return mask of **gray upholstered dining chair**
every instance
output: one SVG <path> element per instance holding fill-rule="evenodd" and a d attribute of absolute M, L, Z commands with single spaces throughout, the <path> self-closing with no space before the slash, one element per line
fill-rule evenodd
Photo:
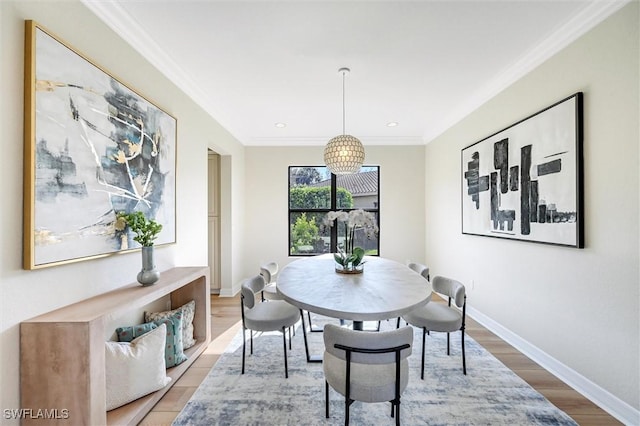
<path fill-rule="evenodd" d="M 284 301 L 256 302 L 256 294 L 262 291 L 266 283 L 261 275 L 257 275 L 244 281 L 241 287 L 241 304 L 243 343 L 242 374 L 244 374 L 245 367 L 246 338 L 245 333 L 247 329 L 250 331 L 251 353 L 253 355 L 253 331 L 263 332 L 274 331 L 282 331 L 283 337 L 285 373 L 285 377 L 288 378 L 287 352 L 286 335 L 286 329 L 289 329 L 289 349 L 291 349 L 291 328 L 300 318 L 300 313 L 299 309 Z"/>
<path fill-rule="evenodd" d="M 463 372 L 466 376 L 466 365 L 464 340 L 465 330 L 466 308 L 466 294 L 464 285 L 457 281 L 452 279 L 439 276 L 435 276 L 432 282 L 433 291 L 447 298 L 447 305 L 433 301 L 421 306 L 402 316 L 407 323 L 423 329 L 422 344 L 421 375 L 421 379 L 424 379 L 425 350 L 426 333 L 431 332 L 447 332 L 447 355 L 450 355 L 450 332 L 461 331 L 461 341 Z M 455 307 L 450 304 L 454 300 Z"/>
<path fill-rule="evenodd" d="M 275 262 L 269 262 L 260 266 L 260 275 L 264 278 L 265 282 L 265 287 L 261 293 L 262 300 L 283 300 L 282 296 L 277 292 L 276 276 L 279 270 L 279 265 Z"/>
<path fill-rule="evenodd" d="M 409 261 L 408 263 L 407 261 L 407 266 L 415 272 L 419 274 L 428 281 L 430 281 L 430 272 L 429 267 L 423 264 Z M 396 328 L 399 328 L 400 324 L 401 317 L 397 318 Z"/>
<path fill-rule="evenodd" d="M 326 324 L 323 333 L 325 348 L 323 359 L 323 367 L 325 378 L 325 405 L 326 417 L 329 418 L 329 385 L 345 397 L 345 425 L 349 425 L 349 408 L 354 401 L 369 402 L 391 402 L 391 417 L 395 415 L 396 425 L 400 425 L 400 398 L 409 381 L 407 357 L 411 354 L 414 330 L 410 327 L 375 333 L 357 331 L 331 324 Z"/>
<path fill-rule="evenodd" d="M 423 264 L 415 262 L 408 262 L 407 265 L 408 267 L 422 276 L 428 281 L 430 281 L 430 271 L 429 267 Z"/>

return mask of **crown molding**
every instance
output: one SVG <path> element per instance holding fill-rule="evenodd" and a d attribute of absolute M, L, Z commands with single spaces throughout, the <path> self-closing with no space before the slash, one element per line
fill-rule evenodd
<path fill-rule="evenodd" d="M 423 135 L 424 143 L 428 143 L 440 135 L 504 90 L 529 73 L 617 11 L 633 0 L 613 0 L 611 1 L 596 1 L 591 3 L 555 32 L 551 34 L 540 43 L 525 53 L 516 61 L 505 69 L 493 79 L 473 93 L 468 99 L 436 127 L 432 128 L 430 132 Z"/>
<path fill-rule="evenodd" d="M 249 137 L 245 144 L 247 146 L 324 146 L 331 138 L 331 136 L 325 138 L 321 137 L 298 137 L 293 136 L 289 137 Z M 416 136 L 386 137 L 377 137 L 357 136 L 364 146 L 407 145 L 423 145 L 422 137 Z"/>
<path fill-rule="evenodd" d="M 163 50 L 147 32 L 141 29 L 139 24 L 123 8 L 118 2 L 112 1 L 80 0 L 82 3 L 157 69 L 200 106 L 226 130 L 239 141 L 243 140 L 242 135 L 231 130 L 229 126 L 225 125 L 225 115 L 215 107 L 189 75 L 169 56 Z"/>
<path fill-rule="evenodd" d="M 470 95 L 465 103 L 460 105 L 437 126 L 433 126 L 419 139 L 421 144 L 428 143 L 531 71 L 611 15 L 633 0 L 612 0 L 610 1 L 594 1 L 573 17 L 570 21 L 533 48 L 525 53 L 515 62 L 486 84 Z M 230 127 L 224 112 L 211 103 L 208 98 L 182 68 L 166 54 L 163 50 L 137 23 L 122 7 L 118 2 L 109 1 L 81 0 L 83 4 L 108 26 L 118 34 L 156 68 L 191 98 L 241 143 L 247 145 L 262 145 L 269 143 L 280 145 L 319 145 L 327 142 L 318 138 L 251 138 Z M 374 145 L 398 144 L 399 138 L 373 137 L 366 140 L 367 144 Z M 409 137 L 403 143 L 409 145 L 417 144 L 415 138 Z"/>

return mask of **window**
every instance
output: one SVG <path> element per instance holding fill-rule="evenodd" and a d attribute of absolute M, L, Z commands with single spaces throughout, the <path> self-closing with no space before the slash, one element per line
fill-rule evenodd
<path fill-rule="evenodd" d="M 330 211 L 363 209 L 374 214 L 379 225 L 379 166 L 363 166 L 359 173 L 337 176 L 330 173 L 327 167 L 290 166 L 288 174 L 289 182 L 289 254 L 293 256 L 315 255 L 325 253 L 337 252 L 344 245 L 345 223 L 340 221 L 337 226 L 329 227 L 323 226 L 323 217 Z M 355 238 L 355 245 L 362 247 L 367 255 L 379 255 L 379 235 L 368 239 L 363 232 L 357 232 Z"/>

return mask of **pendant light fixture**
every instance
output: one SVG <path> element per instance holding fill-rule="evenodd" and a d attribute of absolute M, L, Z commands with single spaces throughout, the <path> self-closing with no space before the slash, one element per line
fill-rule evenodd
<path fill-rule="evenodd" d="M 338 72 L 342 74 L 343 84 L 343 97 L 342 101 L 343 121 L 343 130 L 342 134 L 331 139 L 325 147 L 324 154 L 324 161 L 331 173 L 338 175 L 357 173 L 364 162 L 365 154 L 364 148 L 361 142 L 355 137 L 345 133 L 345 76 L 350 72 L 350 68 L 340 68 Z"/>

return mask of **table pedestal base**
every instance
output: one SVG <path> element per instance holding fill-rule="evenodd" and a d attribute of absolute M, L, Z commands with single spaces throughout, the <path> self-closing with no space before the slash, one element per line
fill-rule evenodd
<path fill-rule="evenodd" d="M 312 363 L 322 363 L 322 355 L 310 355 L 307 338 L 307 330 L 304 317 L 304 313 L 302 309 L 300 309 L 301 318 L 304 343 L 305 347 L 305 351 L 307 362 Z M 364 331 L 364 321 L 353 321 L 352 324 L 353 330 L 360 331 Z M 322 332 L 322 329 L 313 329 L 312 327 L 310 314 L 308 311 L 308 315 L 310 330 L 312 332 Z M 368 331 L 380 331 L 380 322 L 378 321 L 377 329 L 367 330 Z M 344 325 L 345 320 L 340 320 L 341 325 Z"/>
<path fill-rule="evenodd" d="M 322 362 L 322 356 L 320 355 L 310 355 L 308 346 L 306 326 L 304 316 L 302 309 L 300 309 L 301 319 L 302 323 L 303 339 L 304 339 L 305 351 L 307 362 L 320 363 Z M 321 331 L 323 330 L 319 330 L 317 331 Z"/>

